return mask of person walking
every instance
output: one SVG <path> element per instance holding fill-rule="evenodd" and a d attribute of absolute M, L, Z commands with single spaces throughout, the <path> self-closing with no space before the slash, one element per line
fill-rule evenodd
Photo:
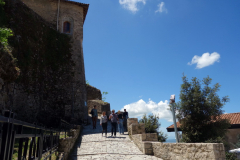
<path fill-rule="evenodd" d="M 105 132 L 105 137 L 107 137 L 107 124 L 108 120 L 106 114 L 105 110 L 104 112 L 103 110 L 102 115 L 100 120 L 100 124 L 102 127 L 102 137 L 103 135 L 104 130 Z"/>
<path fill-rule="evenodd" d="M 97 112 L 96 105 L 94 105 L 94 107 L 91 111 L 92 116 L 93 128 L 94 129 L 96 129 L 96 124 L 98 115 Z"/>
<path fill-rule="evenodd" d="M 124 134 L 123 125 L 123 115 L 119 109 L 118 114 L 118 128 L 119 134 Z"/>
<path fill-rule="evenodd" d="M 128 112 L 127 113 L 126 109 L 124 109 L 123 116 L 123 125 L 125 129 L 126 132 L 127 130 L 127 126 Z"/>
<path fill-rule="evenodd" d="M 110 114 L 109 119 L 110 121 L 111 119 L 111 128 L 112 126 L 111 131 L 112 134 L 110 135 L 113 136 L 113 131 L 114 133 L 115 138 L 116 136 L 116 130 L 118 118 L 117 114 L 115 114 L 115 110 L 112 110 L 112 114 Z"/>

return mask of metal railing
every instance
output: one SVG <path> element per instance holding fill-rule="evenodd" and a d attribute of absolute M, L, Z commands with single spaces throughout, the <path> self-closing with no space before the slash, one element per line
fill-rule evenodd
<path fill-rule="evenodd" d="M 57 151 L 60 135 L 61 132 L 65 132 L 65 138 L 67 133 L 70 129 L 74 127 L 74 126 L 62 120 L 61 121 L 59 129 L 50 129 L 40 126 L 33 124 L 28 123 L 14 119 L 15 115 L 14 113 L 9 111 L 5 111 L 4 116 L 0 116 L 0 160 L 12 160 L 13 156 L 14 147 L 15 143 L 18 143 L 17 148 L 18 149 L 17 156 L 17 160 L 47 160 L 47 159 L 51 160 L 52 154 Z"/>

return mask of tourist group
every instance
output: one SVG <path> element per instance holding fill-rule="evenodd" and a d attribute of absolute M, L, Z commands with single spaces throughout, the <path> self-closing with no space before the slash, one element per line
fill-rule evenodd
<path fill-rule="evenodd" d="M 102 137 L 104 132 L 105 132 L 105 136 L 107 137 L 107 130 L 108 120 L 112 121 L 111 122 L 111 136 L 112 136 L 116 137 L 117 127 L 118 126 L 119 135 L 120 134 L 124 134 L 124 130 L 127 130 L 127 125 L 128 113 L 125 108 L 123 113 L 119 110 L 116 114 L 114 109 L 113 111 L 112 109 L 112 113 L 108 116 L 107 116 L 105 111 L 103 111 L 101 116 L 100 119 L 100 124 L 102 127 Z M 94 105 L 94 107 L 91 111 L 90 113 L 92 116 L 93 129 L 96 129 L 96 125 L 98 117 L 98 113 L 96 107 L 96 105 Z"/>

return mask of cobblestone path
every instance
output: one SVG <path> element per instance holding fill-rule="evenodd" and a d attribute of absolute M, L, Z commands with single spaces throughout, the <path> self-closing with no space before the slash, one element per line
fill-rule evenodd
<path fill-rule="evenodd" d="M 78 145 L 75 147 L 70 159 L 73 160 L 107 160 L 105 159 L 114 160 L 128 160 L 126 159 L 135 160 L 162 160 L 156 157 L 143 154 L 137 147 L 130 139 L 126 131 L 124 135 L 120 135 L 118 131 L 116 137 L 111 137 L 110 135 L 111 125 L 109 121 L 108 126 L 108 133 L 107 137 L 103 136 L 102 135 L 102 131 L 99 120 L 97 122 L 97 129 L 92 129 L 92 125 L 84 126 L 84 128 L 82 132 L 82 136 L 79 140 Z"/>

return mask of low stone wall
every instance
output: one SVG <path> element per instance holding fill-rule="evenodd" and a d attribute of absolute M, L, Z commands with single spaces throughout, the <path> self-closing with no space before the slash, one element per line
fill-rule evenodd
<path fill-rule="evenodd" d="M 139 150 L 143 152 L 142 139 L 142 135 L 140 134 L 135 134 L 137 135 L 132 135 L 131 138 L 134 143 L 139 149 Z"/>
<path fill-rule="evenodd" d="M 141 134 L 145 133 L 145 124 L 141 123 L 140 124 L 136 123 L 132 123 L 128 128 L 128 131 L 129 135 Z"/>
<path fill-rule="evenodd" d="M 221 143 L 166 143 L 156 142 L 152 142 L 152 145 L 154 156 L 161 158 L 165 160 L 224 160 L 226 159 L 224 145 Z"/>
<path fill-rule="evenodd" d="M 158 141 L 158 137 L 157 133 L 143 133 L 142 136 L 142 141 Z"/>
<path fill-rule="evenodd" d="M 141 151 L 145 154 L 152 155 L 153 155 L 153 151 L 151 146 L 151 142 L 154 141 L 154 142 L 158 141 L 157 133 L 144 133 L 142 134 L 136 134 L 131 136 L 132 139 L 135 144 L 139 149 Z"/>
<path fill-rule="evenodd" d="M 133 123 L 138 123 L 138 118 L 128 118 L 127 121 L 127 127 L 128 127 Z"/>
<path fill-rule="evenodd" d="M 64 152 L 64 155 L 63 160 L 67 160 L 68 156 L 76 141 L 79 136 L 81 130 L 81 126 L 77 126 L 76 129 L 71 130 L 68 134 L 68 136 L 69 136 L 71 137 L 59 139 L 58 153 L 59 152 Z"/>
<path fill-rule="evenodd" d="M 147 155 L 153 155 L 153 150 L 152 143 L 154 142 L 147 141 L 143 142 L 142 146 L 143 144 L 143 153 Z"/>
<path fill-rule="evenodd" d="M 145 154 L 148 155 L 153 155 L 159 158 L 161 158 L 165 160 L 224 160 L 226 159 L 224 147 L 222 143 L 164 143 L 158 142 L 158 138 L 157 133 L 145 133 L 145 125 L 140 123 L 139 125 L 138 120 L 137 118 L 130 118 L 127 120 L 128 132 L 130 137 L 135 144 L 139 149 L 141 151 Z"/>

